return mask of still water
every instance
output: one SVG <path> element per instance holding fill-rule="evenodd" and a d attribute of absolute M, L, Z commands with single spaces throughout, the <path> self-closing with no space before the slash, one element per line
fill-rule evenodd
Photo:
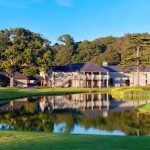
<path fill-rule="evenodd" d="M 114 99 L 108 94 L 71 94 L 73 95 L 55 96 L 49 96 L 37 97 L 18 99 L 11 101 L 7 103 L 0 103 L 0 129 L 34 131 L 60 133 L 83 134 L 113 135 L 138 135 L 136 136 L 145 135 L 150 135 L 150 114 L 141 114 L 135 110 L 135 107 L 142 104 L 150 103 L 150 100 L 138 101 L 127 101 Z"/>

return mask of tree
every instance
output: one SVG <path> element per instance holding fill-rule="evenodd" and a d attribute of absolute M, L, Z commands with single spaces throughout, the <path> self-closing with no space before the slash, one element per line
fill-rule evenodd
<path fill-rule="evenodd" d="M 47 51 L 50 42 L 46 39 L 41 36 L 40 34 L 34 33 L 26 29 L 22 28 L 14 28 L 16 29 L 4 30 L 0 31 L 0 41 L 1 39 L 0 48 L 0 65 L 1 69 L 8 73 L 8 74 L 10 78 L 10 86 L 13 87 L 14 85 L 14 75 L 16 71 L 18 71 L 22 72 L 27 75 L 31 75 L 36 74 L 41 67 L 42 65 L 43 69 L 45 69 L 44 64 L 45 62 L 45 66 L 49 67 L 50 66 L 49 62 L 47 65 L 48 59 L 51 60 L 50 52 Z M 39 59 L 39 57 L 44 57 L 44 59 Z M 47 61 L 44 60 L 47 59 Z"/>
<path fill-rule="evenodd" d="M 2 40 L 1 44 L 0 48 L 1 46 L 0 53 L 0 65 L 3 70 L 4 70 L 9 74 L 10 78 L 10 86 L 13 87 L 14 75 L 15 71 L 17 71 L 18 70 L 22 60 L 21 57 L 22 57 L 21 53 L 22 51 L 21 46 L 19 42 L 17 42 L 16 37 L 13 31 L 14 30 L 3 30 L 0 32 L 0 36 Z"/>
<path fill-rule="evenodd" d="M 146 67 L 146 66 L 150 65 L 149 59 L 150 61 L 150 55 L 145 55 L 145 51 L 142 50 L 145 49 L 149 49 L 150 42 L 150 38 L 148 34 L 142 34 L 144 35 L 138 34 L 133 34 L 135 35 L 131 35 L 130 40 L 130 46 L 128 47 L 129 55 L 129 56 L 123 59 L 120 65 L 124 67 L 129 66 L 136 66 L 137 78 L 137 86 L 139 86 L 139 75 L 140 67 L 142 66 Z"/>
<path fill-rule="evenodd" d="M 72 36 L 71 38 L 71 35 L 67 34 L 65 34 L 63 35 L 58 37 L 58 41 L 63 42 L 66 46 L 73 45 L 74 44 L 74 40 Z"/>
<path fill-rule="evenodd" d="M 98 55 L 102 52 L 104 47 L 103 45 L 99 45 L 94 41 L 95 42 L 91 42 L 89 41 L 85 40 L 79 44 L 77 50 L 76 49 L 76 54 L 73 59 L 75 63 L 76 62 L 84 62 L 91 61 L 93 57 L 97 56 Z"/>
<path fill-rule="evenodd" d="M 120 52 L 119 54 L 116 50 L 112 49 L 111 48 L 110 46 L 105 52 L 97 56 L 92 59 L 92 62 L 99 64 L 97 65 L 102 65 L 104 61 L 107 61 L 109 65 L 118 65 L 119 64 L 121 60 L 121 57 Z"/>
<path fill-rule="evenodd" d="M 75 45 L 73 37 L 70 36 L 72 35 L 67 34 L 60 36 L 58 39 L 58 41 L 62 42 L 65 44 L 61 46 L 59 46 L 60 48 L 57 52 L 55 56 L 55 64 L 60 65 L 62 65 L 67 64 L 72 62 L 72 57 L 74 53 L 74 43 Z"/>

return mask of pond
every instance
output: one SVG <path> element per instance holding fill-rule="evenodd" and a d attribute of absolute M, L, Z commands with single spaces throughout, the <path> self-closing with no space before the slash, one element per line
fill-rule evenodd
<path fill-rule="evenodd" d="M 19 99 L 4 103 L 0 103 L 0 129 L 6 130 L 18 130 L 31 131 L 48 132 L 59 133 L 82 134 L 87 134 L 110 135 L 119 135 L 123 136 L 128 135 L 132 135 L 141 136 L 146 135 L 146 136 L 150 135 L 150 114 L 142 114 L 136 111 L 135 107 L 142 104 L 150 103 L 150 100 L 138 101 L 132 101 L 118 100 L 113 98 L 108 94 L 71 94 L 73 95 L 53 96 L 32 97 Z"/>

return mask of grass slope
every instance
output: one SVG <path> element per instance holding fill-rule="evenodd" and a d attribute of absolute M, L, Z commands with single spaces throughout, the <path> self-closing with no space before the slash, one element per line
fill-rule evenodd
<path fill-rule="evenodd" d="M 114 88 L 111 90 L 111 94 L 113 98 L 119 99 L 132 100 L 148 100 L 150 97 L 150 87 L 146 86 L 148 87 L 144 86 L 139 86 L 141 87 L 124 87 Z"/>
<path fill-rule="evenodd" d="M 141 105 L 136 107 L 136 111 L 137 110 L 141 112 L 145 112 L 146 114 L 146 112 L 150 113 L 150 103 L 148 104 Z"/>
<path fill-rule="evenodd" d="M 150 148 L 150 142 L 149 144 L 150 137 L 146 137 L 122 136 L 108 136 L 88 135 L 79 135 L 59 134 L 41 133 L 10 131 L 0 131 L 0 150 L 51 150 L 100 150 L 149 150 Z"/>

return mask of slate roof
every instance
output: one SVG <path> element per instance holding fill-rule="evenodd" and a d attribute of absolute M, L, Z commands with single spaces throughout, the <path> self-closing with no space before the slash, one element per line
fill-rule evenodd
<path fill-rule="evenodd" d="M 9 78 L 5 73 L 1 72 L 0 73 L 0 79 L 3 80 L 9 80 Z"/>
<path fill-rule="evenodd" d="M 36 80 L 42 81 L 40 80 L 45 80 L 44 77 L 40 76 L 35 76 L 33 77 L 37 79 Z"/>
<path fill-rule="evenodd" d="M 45 79 L 43 77 L 38 75 L 39 76 L 27 76 L 29 80 L 40 80 L 38 81 L 43 80 Z"/>
<path fill-rule="evenodd" d="M 91 62 L 86 62 L 88 63 L 85 63 L 83 67 L 82 67 L 80 71 L 89 72 L 108 72 L 108 70 L 105 70 L 107 69 L 100 67 L 102 66 L 99 66 Z"/>
<path fill-rule="evenodd" d="M 119 66 L 102 66 L 102 67 L 111 72 L 136 72 L 136 66 L 130 66 L 123 68 Z M 150 67 L 141 67 L 138 69 L 142 72 L 150 72 Z"/>
<path fill-rule="evenodd" d="M 52 66 L 52 70 L 55 72 L 73 72 L 77 71 L 86 72 L 136 72 L 136 66 L 131 66 L 123 68 L 120 66 L 99 66 L 91 62 L 87 62 L 85 63 L 78 63 L 70 64 L 62 66 Z M 140 71 L 146 72 L 150 72 L 150 67 L 140 67 Z"/>
<path fill-rule="evenodd" d="M 26 77 L 30 80 L 39 80 L 34 76 L 28 76 Z"/>
<path fill-rule="evenodd" d="M 118 66 L 100 66 L 102 67 L 110 72 L 119 72 L 120 71 L 120 67 Z"/>
<path fill-rule="evenodd" d="M 52 69 L 54 72 L 73 72 L 77 71 L 86 72 L 108 72 L 108 70 L 106 70 L 106 69 L 99 66 L 91 62 L 88 62 L 84 63 L 80 63 L 70 64 L 62 66 L 53 66 Z"/>
<path fill-rule="evenodd" d="M 84 65 L 84 63 L 77 63 L 75 64 L 70 64 L 62 66 L 52 66 L 52 70 L 55 72 L 67 72 L 80 71 L 80 70 Z"/>
<path fill-rule="evenodd" d="M 22 79 L 27 80 L 28 78 L 29 77 L 25 76 L 22 74 L 18 72 L 15 72 L 14 77 L 14 79 Z"/>

